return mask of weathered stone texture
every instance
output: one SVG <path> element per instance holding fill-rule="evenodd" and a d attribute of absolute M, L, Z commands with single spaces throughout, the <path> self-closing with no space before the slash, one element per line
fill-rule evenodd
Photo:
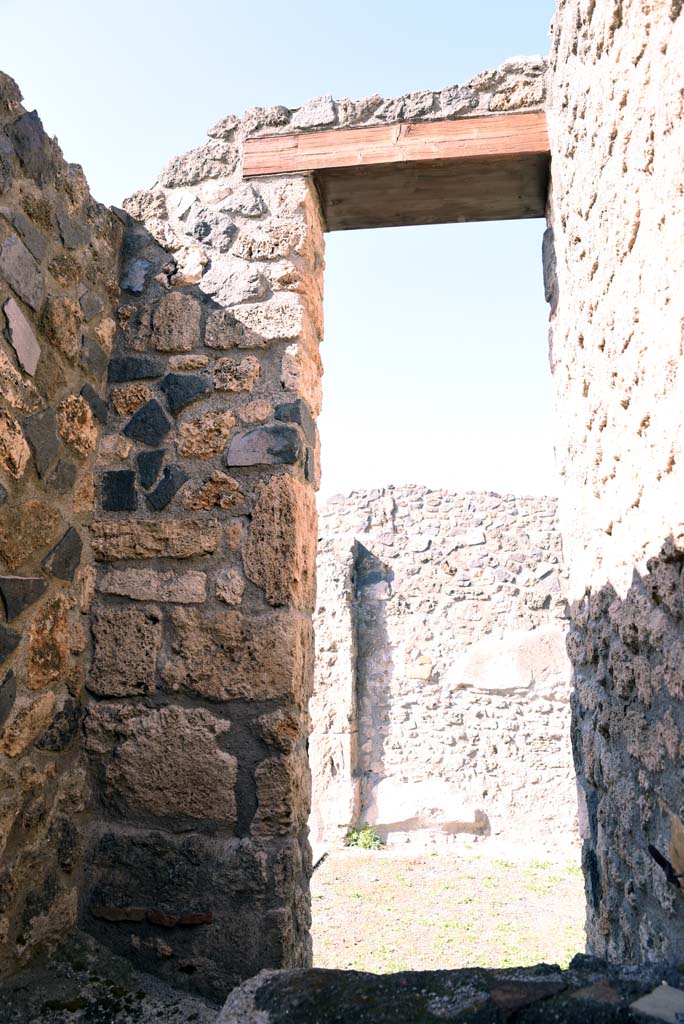
<path fill-rule="evenodd" d="M 552 156 L 550 231 L 545 252 L 547 295 L 552 307 L 551 352 L 558 416 L 556 448 L 564 481 L 560 514 L 573 604 L 568 649 L 574 665 L 573 738 L 581 793 L 590 950 L 626 961 L 681 958 L 684 948 L 677 894 L 646 849 L 650 843 L 684 872 L 684 863 L 676 839 L 682 818 L 681 751 L 684 723 L 681 586 L 684 405 L 681 397 L 684 194 L 681 185 L 684 144 L 681 71 L 684 66 L 684 20 L 679 3 L 585 3 L 563 0 L 554 21 L 549 122 Z"/>
<path fill-rule="evenodd" d="M 317 653 L 310 750 L 314 781 L 312 828 L 316 841 L 338 841 L 350 826 L 367 820 L 390 841 L 454 841 L 459 834 L 495 835 L 522 846 L 572 847 L 577 841 L 575 787 L 569 737 L 569 663 L 564 649 L 565 577 L 554 500 L 470 493 L 461 495 L 410 487 L 364 492 L 331 499 L 321 510 L 318 568 L 321 578 L 316 616 Z"/>
<path fill-rule="evenodd" d="M 0 976 L 27 962 L 41 947 L 53 945 L 76 923 L 77 877 L 82 851 L 82 816 L 88 802 L 80 740 L 85 670 L 89 655 L 87 605 L 81 602 L 81 562 L 89 560 L 88 513 L 74 499 L 91 472 L 99 429 L 93 410 L 101 400 L 95 387 L 107 356 L 101 344 L 118 290 L 116 278 L 121 226 L 114 216 L 92 200 L 79 168 L 65 163 L 56 143 L 45 134 L 37 114 L 23 112 L 15 83 L 0 75 L 0 396 L 0 469 L 3 499 L 0 511 L 0 590 L 7 621 L 0 629 L 0 656 L 4 662 L 0 692 L 0 875 L 13 881 L 0 898 Z M 81 338 L 86 319 L 89 339 Z"/>
<path fill-rule="evenodd" d="M 258 484 L 250 526 L 243 550 L 243 560 L 246 574 L 254 583 L 263 588 L 268 602 L 273 605 L 291 605 L 298 608 L 312 609 L 315 598 L 315 568 L 317 533 L 316 511 L 312 489 L 288 475 L 279 475 L 271 478 L 268 484 Z"/>

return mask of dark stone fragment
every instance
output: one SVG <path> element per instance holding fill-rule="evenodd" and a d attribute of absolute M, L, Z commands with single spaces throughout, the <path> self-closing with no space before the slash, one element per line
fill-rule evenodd
<path fill-rule="evenodd" d="M 258 427 L 236 436 L 231 442 L 224 459 L 224 464 L 228 467 L 263 465 L 296 464 L 304 454 L 301 436 L 297 427 L 284 424 L 264 427 Z"/>
<path fill-rule="evenodd" d="M 203 376 L 169 373 L 161 380 L 160 387 L 166 396 L 167 404 L 171 413 L 175 415 L 188 405 L 211 389 L 211 383 Z"/>
<path fill-rule="evenodd" d="M 14 236 L 4 240 L 0 246 L 0 271 L 14 292 L 36 312 L 41 304 L 44 290 L 44 280 L 43 275 L 35 259 L 20 239 Z"/>
<path fill-rule="evenodd" d="M 47 485 L 58 494 L 64 494 L 68 492 L 73 488 L 76 478 L 76 466 L 72 463 L 60 459 L 46 480 Z"/>
<path fill-rule="evenodd" d="M 315 445 L 316 439 L 316 426 L 312 415 L 306 403 L 302 399 L 298 399 L 292 402 L 279 404 L 275 409 L 275 419 L 281 421 L 295 423 L 302 427 L 306 438 L 310 445 Z"/>
<path fill-rule="evenodd" d="M 64 244 L 65 248 L 72 250 L 80 248 L 85 245 L 90 241 L 90 231 L 86 225 L 70 218 L 64 211 L 57 211 L 57 219 L 62 240 Z"/>
<path fill-rule="evenodd" d="M 145 285 L 147 276 L 153 265 L 147 260 L 142 258 L 138 258 L 127 264 L 121 279 L 121 288 L 135 294 L 139 294 L 143 292 Z"/>
<path fill-rule="evenodd" d="M 585 876 L 589 882 L 589 894 L 593 908 L 598 914 L 603 896 L 603 890 L 600 870 L 597 855 L 593 849 L 585 847 L 583 854 L 583 865 Z"/>
<path fill-rule="evenodd" d="M 65 817 L 57 819 L 51 827 L 48 836 L 51 846 L 57 851 L 57 861 L 61 869 L 66 873 L 70 873 L 76 865 L 79 842 L 79 832 L 69 819 Z"/>
<path fill-rule="evenodd" d="M 0 134 L 0 194 L 4 194 L 12 183 L 14 170 L 12 162 L 8 155 L 3 152 L 2 145 L 2 137 Z"/>
<path fill-rule="evenodd" d="M 174 836 L 162 832 L 139 829 L 98 834 L 88 855 L 88 876 L 84 902 L 88 931 L 121 953 L 130 948 L 131 934 L 149 937 L 152 926 L 146 912 L 177 918 L 178 925 L 173 935 L 174 958 L 160 961 L 157 952 L 142 942 L 138 965 L 155 968 L 158 974 L 177 983 L 181 967 L 191 968 L 199 958 L 198 969 L 188 984 L 221 1003 L 228 989 L 257 973 L 264 961 L 264 948 L 273 956 L 277 955 L 271 940 L 266 897 L 267 868 L 262 852 L 248 840 L 217 842 L 216 837 L 200 835 Z M 211 950 L 211 958 L 197 954 L 198 929 L 189 925 L 197 919 L 206 950 Z M 184 918 L 188 926 L 181 927 Z"/>
<path fill-rule="evenodd" d="M 8 498 L 8 493 L 4 486 L 0 483 L 0 507 L 5 504 Z"/>
<path fill-rule="evenodd" d="M 108 356 L 99 344 L 93 339 L 84 335 L 81 341 L 80 361 L 85 373 L 99 381 L 103 378 L 108 366 Z"/>
<path fill-rule="evenodd" d="M 52 407 L 26 418 L 22 424 L 24 433 L 32 450 L 35 464 L 38 475 L 42 478 L 53 464 L 58 456 L 60 444 L 57 429 L 56 415 Z"/>
<path fill-rule="evenodd" d="M 158 511 L 167 506 L 180 488 L 189 478 L 188 475 L 178 466 L 172 465 L 165 467 L 163 474 L 162 479 L 154 491 L 147 496 L 147 500 L 150 506 Z"/>
<path fill-rule="evenodd" d="M 10 669 L 0 687 L 0 727 L 4 724 L 12 710 L 15 701 L 17 686 L 15 673 Z"/>
<path fill-rule="evenodd" d="M 157 479 L 164 457 L 165 449 L 140 452 L 137 457 L 138 470 L 141 484 L 146 490 L 150 489 Z"/>
<path fill-rule="evenodd" d="M 47 729 L 34 745 L 41 750 L 53 752 L 63 752 L 70 748 L 80 727 L 84 712 L 83 707 L 72 698 L 68 698 L 63 706 L 56 714 Z"/>
<path fill-rule="evenodd" d="M 108 410 L 106 402 L 103 400 L 91 385 L 86 383 L 82 388 L 80 394 L 88 404 L 94 416 L 105 425 L 108 419 Z"/>
<path fill-rule="evenodd" d="M 81 558 L 83 544 L 80 536 L 75 528 L 70 527 L 57 544 L 41 563 L 41 567 L 51 575 L 63 580 L 72 581 Z"/>
<path fill-rule="evenodd" d="M 0 624 L 0 663 L 4 662 L 11 653 L 16 649 L 20 642 L 21 638 L 20 634 Z"/>
<path fill-rule="evenodd" d="M 23 213 L 3 208 L 0 212 L 15 229 L 24 243 L 36 260 L 43 261 L 47 251 L 47 241 L 41 233 Z"/>
<path fill-rule="evenodd" d="M 305 477 L 308 482 L 314 482 L 315 476 L 315 462 L 313 449 L 307 446 L 305 460 Z"/>
<path fill-rule="evenodd" d="M 0 594 L 5 608 L 7 620 L 11 621 L 20 615 L 31 605 L 40 598 L 47 588 L 47 582 L 41 577 L 27 577 L 1 576 L 0 581 Z"/>
<path fill-rule="evenodd" d="M 79 302 L 85 321 L 88 322 L 104 310 L 104 300 L 95 292 L 91 291 L 87 291 L 80 297 Z"/>
<path fill-rule="evenodd" d="M 36 885 L 29 893 L 26 899 L 21 919 L 22 928 L 28 928 L 33 918 L 45 916 L 60 894 L 56 878 L 52 871 L 41 883 Z"/>
<path fill-rule="evenodd" d="M 171 425 L 159 403 L 154 399 L 149 401 L 135 413 L 124 429 L 124 434 L 151 447 L 157 446 L 169 432 Z"/>
<path fill-rule="evenodd" d="M 161 376 L 164 371 L 164 366 L 160 361 L 149 357 L 125 356 L 121 357 L 114 357 L 110 360 L 109 369 L 109 380 L 114 383 L 125 382 Z"/>
<path fill-rule="evenodd" d="M 13 142 L 15 151 L 26 171 L 39 185 L 46 185 L 54 179 L 54 158 L 53 145 L 44 130 L 39 116 L 35 110 L 21 116 L 11 125 L 6 128 L 7 133 Z"/>
<path fill-rule="evenodd" d="M 137 496 L 135 488 L 135 472 L 128 470 L 117 470 L 104 473 L 102 479 L 102 508 L 107 511 L 134 511 L 137 507 Z"/>

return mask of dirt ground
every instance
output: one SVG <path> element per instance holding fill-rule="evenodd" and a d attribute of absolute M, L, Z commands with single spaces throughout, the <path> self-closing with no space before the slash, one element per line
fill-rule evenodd
<path fill-rule="evenodd" d="M 421 851 L 413 854 L 400 851 L 347 849 L 331 852 L 314 873 L 312 883 L 314 966 L 361 970 L 379 973 L 413 970 L 529 965 L 544 961 L 566 966 L 575 953 L 584 951 L 584 893 L 579 858 L 546 860 L 525 858 L 507 859 L 472 851 Z"/>

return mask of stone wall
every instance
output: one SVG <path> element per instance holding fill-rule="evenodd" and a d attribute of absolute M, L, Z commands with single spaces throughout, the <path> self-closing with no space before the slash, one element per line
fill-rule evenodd
<path fill-rule="evenodd" d="M 339 841 L 351 824 L 372 823 L 387 842 L 451 839 L 461 834 L 495 835 L 519 846 L 572 847 L 576 841 L 576 792 L 569 736 L 569 687 L 571 674 L 564 643 L 566 623 L 565 574 L 554 499 L 467 492 L 460 494 L 403 486 L 332 498 L 320 511 L 318 610 L 316 614 L 317 670 L 311 709 L 313 725 L 310 754 L 314 784 L 312 836 L 316 842 Z"/>
<path fill-rule="evenodd" d="M 682 368 L 684 268 L 682 167 L 684 163 L 684 19 L 680 0 L 645 3 L 638 0 L 561 0 L 554 23 L 549 120 L 552 154 L 551 234 L 547 237 L 547 295 L 552 306 L 551 358 L 557 399 L 558 459 L 564 479 L 560 517 L 573 607 L 568 649 L 574 665 L 573 733 L 585 824 L 584 862 L 587 885 L 590 950 L 626 961 L 683 956 L 680 894 L 648 852 L 650 843 L 670 860 L 677 873 L 684 871 L 681 770 L 684 734 L 682 565 L 684 561 L 683 390 Z"/>
<path fill-rule="evenodd" d="M 76 922 L 84 819 L 90 792 L 82 759 L 81 728 L 90 642 L 87 618 L 93 587 L 89 525 L 93 507 L 93 465 L 98 437 L 108 413 L 101 393 L 115 328 L 110 309 L 118 299 L 117 265 L 121 226 L 113 214 L 92 201 L 80 167 L 65 163 L 57 144 L 46 136 L 37 114 L 24 111 L 18 89 L 10 79 L 0 73 L 0 598 L 0 922 L 0 974 L 26 963 L 39 947 L 63 936 Z"/>

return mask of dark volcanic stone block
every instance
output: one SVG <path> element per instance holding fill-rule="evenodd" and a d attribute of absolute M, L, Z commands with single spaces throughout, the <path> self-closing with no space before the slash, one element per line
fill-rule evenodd
<path fill-rule="evenodd" d="M 60 459 L 46 480 L 47 485 L 58 494 L 65 494 L 73 487 L 76 479 L 76 466 L 72 463 Z"/>
<path fill-rule="evenodd" d="M 161 376 L 164 371 L 164 365 L 158 360 L 144 356 L 123 356 L 111 358 L 109 365 L 109 381 L 115 383 L 124 382 Z"/>
<path fill-rule="evenodd" d="M 198 375 L 187 375 L 171 373 L 165 376 L 160 383 L 160 387 L 165 394 L 169 410 L 175 415 L 194 401 L 211 390 L 211 383 L 205 378 Z"/>
<path fill-rule="evenodd" d="M 104 301 L 96 292 L 88 291 L 80 297 L 79 302 L 84 318 L 88 322 L 104 310 Z"/>
<path fill-rule="evenodd" d="M 4 577 L 0 578 L 0 593 L 6 612 L 7 620 L 11 621 L 20 615 L 31 605 L 40 598 L 47 588 L 47 582 L 41 577 Z"/>
<path fill-rule="evenodd" d="M 36 111 L 32 111 L 24 114 L 11 124 L 6 130 L 14 145 L 14 149 L 26 171 L 39 185 L 45 185 L 54 179 L 54 156 L 51 141 L 43 129 L 42 123 Z"/>
<path fill-rule="evenodd" d="M 0 626 L 0 665 L 8 658 L 12 651 L 18 647 L 19 641 L 23 637 L 19 633 L 15 633 L 14 630 L 8 630 L 6 626 Z"/>
<path fill-rule="evenodd" d="M 15 673 L 10 670 L 5 677 L 0 687 L 0 727 L 4 724 L 12 710 L 16 697 L 17 686 Z"/>
<path fill-rule="evenodd" d="M 24 419 L 22 424 L 25 435 L 32 450 L 38 476 L 43 477 L 57 458 L 59 451 L 59 440 L 57 430 L 56 415 L 52 407 Z"/>
<path fill-rule="evenodd" d="M 157 446 L 169 432 L 171 425 L 159 403 L 154 398 L 141 407 L 133 416 L 124 429 L 124 434 L 151 447 Z"/>
<path fill-rule="evenodd" d="M 106 403 L 99 395 L 91 385 L 86 383 L 82 388 L 80 393 L 90 407 L 93 414 L 103 424 L 107 424 L 108 415 L 108 411 Z"/>
<path fill-rule="evenodd" d="M 104 377 L 108 364 L 108 356 L 96 340 L 84 335 L 81 341 L 80 362 L 85 372 L 90 376 L 99 381 Z"/>
<path fill-rule="evenodd" d="M 227 467 L 278 464 L 294 464 L 302 458 L 304 446 L 297 427 L 283 424 L 256 428 L 236 436 L 232 441 L 223 461 Z"/>
<path fill-rule="evenodd" d="M 8 498 L 8 493 L 4 486 L 0 483 L 0 507 L 5 504 Z"/>
<path fill-rule="evenodd" d="M 316 429 L 315 422 L 307 405 L 302 399 L 298 399 L 292 402 L 279 404 L 275 409 L 275 419 L 286 422 L 295 423 L 302 427 L 306 438 L 310 445 L 314 445 L 316 440 Z"/>
<path fill-rule="evenodd" d="M 0 663 L 4 662 L 17 647 L 21 639 L 21 635 L 13 630 L 7 628 L 0 623 Z"/>
<path fill-rule="evenodd" d="M 135 488 L 135 472 L 128 470 L 117 470 L 104 473 L 102 477 L 102 508 L 107 511 L 134 511 L 137 506 L 137 496 Z"/>
<path fill-rule="evenodd" d="M 14 227 L 24 243 L 34 257 L 39 261 L 43 260 L 47 251 L 47 242 L 45 238 L 25 215 L 19 211 L 14 211 L 3 208 L 0 212 Z"/>
<path fill-rule="evenodd" d="M 41 750 L 53 752 L 63 752 L 71 747 L 81 724 L 84 712 L 82 706 L 69 697 L 62 708 L 58 711 L 45 732 L 35 743 L 36 747 Z"/>
<path fill-rule="evenodd" d="M 147 500 L 151 507 L 158 511 L 166 507 L 180 488 L 189 478 L 188 475 L 178 466 L 173 465 L 165 467 L 162 479 L 154 491 L 147 496 Z"/>
<path fill-rule="evenodd" d="M 57 544 L 42 562 L 42 568 L 47 572 L 60 579 L 69 581 L 73 580 L 77 568 L 80 563 L 83 544 L 80 536 L 76 529 L 71 526 Z"/>
<path fill-rule="evenodd" d="M 140 452 L 137 457 L 138 471 L 141 484 L 148 491 L 154 484 L 157 479 L 164 457 L 165 449 L 159 449 L 157 450 Z"/>
<path fill-rule="evenodd" d="M 133 260 L 127 264 L 121 279 L 121 287 L 126 290 L 135 294 L 140 294 L 144 291 L 147 276 L 153 265 L 147 260 L 143 258 L 139 258 Z"/>
<path fill-rule="evenodd" d="M 88 243 L 90 239 L 90 231 L 86 225 L 69 217 L 64 211 L 57 211 L 57 218 L 60 234 L 65 248 L 73 250 L 82 247 Z"/>
<path fill-rule="evenodd" d="M 0 271 L 17 295 L 37 312 L 42 299 L 44 288 L 44 281 L 42 273 L 36 261 L 24 244 L 17 237 L 12 237 L 5 240 L 0 247 Z"/>

